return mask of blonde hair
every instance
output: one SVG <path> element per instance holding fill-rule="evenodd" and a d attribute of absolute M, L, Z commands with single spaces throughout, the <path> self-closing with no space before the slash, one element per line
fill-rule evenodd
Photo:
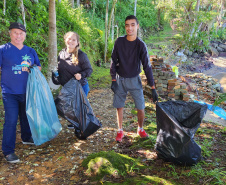
<path fill-rule="evenodd" d="M 64 40 L 66 44 L 66 39 L 71 35 L 75 35 L 77 40 L 78 44 L 75 48 L 72 53 L 72 62 L 74 65 L 78 65 L 79 62 L 78 57 L 78 51 L 80 47 L 78 46 L 80 46 L 79 37 L 79 36 L 76 32 L 70 31 L 71 32 L 67 32 L 64 36 Z"/>

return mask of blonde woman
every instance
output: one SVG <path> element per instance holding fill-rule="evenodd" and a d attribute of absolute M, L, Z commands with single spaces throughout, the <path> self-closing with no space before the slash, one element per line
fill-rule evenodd
<path fill-rule="evenodd" d="M 76 32 L 72 32 L 70 31 L 64 35 L 64 39 L 66 47 L 59 52 L 58 61 L 58 65 L 59 81 L 62 86 L 64 86 L 70 79 L 74 77 L 76 79 L 80 82 L 87 97 L 89 90 L 89 85 L 87 79 L 91 74 L 93 70 L 92 69 L 90 62 L 87 56 L 84 52 L 79 49 L 80 44 L 79 40 L 79 36 Z M 73 125 L 68 125 L 69 130 L 70 129 L 74 129 Z"/>

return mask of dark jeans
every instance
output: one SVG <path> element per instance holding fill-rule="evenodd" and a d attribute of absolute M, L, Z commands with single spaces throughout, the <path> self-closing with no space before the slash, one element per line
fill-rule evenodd
<path fill-rule="evenodd" d="M 3 154 L 6 155 L 13 153 L 14 153 L 15 148 L 16 136 L 16 128 L 17 124 L 18 116 L 19 115 L 21 130 L 21 139 L 24 141 L 28 141 L 31 137 L 31 133 L 29 124 L 27 119 L 26 112 L 26 94 L 12 94 L 4 93 L 2 94 L 5 113 L 5 122 L 3 126 L 3 131 L 2 148 Z"/>

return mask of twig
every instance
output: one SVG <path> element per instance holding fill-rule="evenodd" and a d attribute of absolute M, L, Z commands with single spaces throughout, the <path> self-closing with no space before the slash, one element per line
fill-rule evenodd
<path fill-rule="evenodd" d="M 169 54 L 167 58 L 166 59 L 166 60 L 174 54 L 181 46 L 180 44 L 171 54 Z"/>

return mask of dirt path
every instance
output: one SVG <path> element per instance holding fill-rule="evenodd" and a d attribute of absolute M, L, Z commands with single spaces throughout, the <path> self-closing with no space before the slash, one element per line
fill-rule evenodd
<path fill-rule="evenodd" d="M 219 83 L 220 83 L 224 93 L 226 93 L 226 57 L 220 57 L 216 58 L 213 58 L 212 60 L 214 65 L 212 65 L 214 66 L 210 69 L 202 72 L 205 74 L 209 76 L 213 76 L 211 77 L 218 79 Z"/>
<path fill-rule="evenodd" d="M 17 131 L 16 149 L 15 153 L 20 157 L 21 162 L 17 164 L 9 164 L 4 158 L 2 152 L 0 154 L 0 185 L 13 184 L 69 184 L 70 180 L 78 181 L 80 177 L 78 173 L 80 168 L 82 172 L 81 163 L 85 157 L 94 152 L 107 151 L 115 148 L 119 145 L 115 141 L 115 132 L 117 127 L 116 122 L 115 110 L 112 105 L 113 94 L 110 89 L 97 89 L 91 91 L 88 97 L 94 112 L 98 118 L 102 123 L 103 127 L 99 129 L 96 133 L 91 136 L 86 140 L 78 140 L 75 136 L 73 130 L 67 130 L 67 122 L 63 119 L 59 118 L 63 128 L 59 135 L 54 139 L 40 146 L 24 145 L 21 143 L 20 132 L 20 127 Z M 125 108 L 125 118 L 131 119 L 131 114 L 129 110 L 131 108 Z"/>

